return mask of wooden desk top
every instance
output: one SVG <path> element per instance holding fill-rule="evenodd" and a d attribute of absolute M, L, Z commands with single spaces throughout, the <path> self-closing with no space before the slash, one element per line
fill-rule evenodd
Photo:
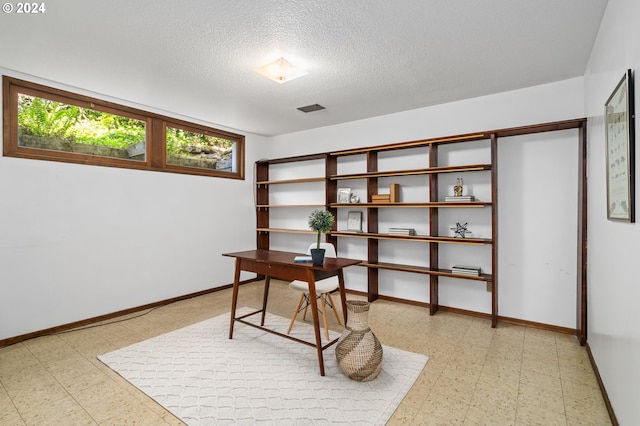
<path fill-rule="evenodd" d="M 323 265 L 315 266 L 310 263 L 295 263 L 293 258 L 304 254 L 272 250 L 259 249 L 230 253 L 222 253 L 225 256 L 266 263 L 274 265 L 281 265 L 294 266 L 304 268 L 308 268 L 316 270 L 333 271 L 341 269 L 348 266 L 357 265 L 363 261 L 344 258 L 335 258 L 325 257 Z"/>

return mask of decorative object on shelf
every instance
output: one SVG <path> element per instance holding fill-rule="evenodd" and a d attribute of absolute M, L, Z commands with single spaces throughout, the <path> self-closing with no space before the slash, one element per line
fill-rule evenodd
<path fill-rule="evenodd" d="M 465 238 L 467 233 L 471 233 L 473 232 L 467 229 L 468 222 L 463 225 L 462 225 L 458 222 L 457 222 L 455 227 L 449 228 L 454 231 L 454 237 L 456 237 Z"/>
<path fill-rule="evenodd" d="M 454 196 L 446 196 L 445 199 L 446 202 L 470 202 L 475 200 L 473 195 L 463 195 L 463 178 L 457 178 L 456 183 L 454 187 Z"/>
<path fill-rule="evenodd" d="M 361 381 L 370 381 L 377 377 L 382 367 L 383 353 L 382 345 L 370 328 L 368 321 L 369 302 L 357 300 L 346 300 L 348 313 L 346 326 L 336 345 L 335 351 L 338 364 L 342 372 L 352 380 Z"/>
<path fill-rule="evenodd" d="M 476 276 L 480 276 L 481 272 L 481 268 L 476 266 L 458 265 L 454 265 L 452 268 L 452 273 L 462 275 Z"/>
<path fill-rule="evenodd" d="M 354 232 L 362 232 L 362 211 L 349 211 L 347 217 L 347 231 Z"/>
<path fill-rule="evenodd" d="M 417 234 L 414 228 L 406 228 L 392 227 L 390 228 L 389 229 L 389 234 L 398 235 L 414 236 L 417 235 Z"/>
<path fill-rule="evenodd" d="M 612 220 L 617 220 L 629 222 L 635 222 L 635 189 L 634 185 L 635 179 L 635 131 L 634 92 L 633 75 L 630 68 L 622 78 L 605 104 L 605 117 L 607 176 L 607 219 Z"/>
<path fill-rule="evenodd" d="M 308 219 L 308 223 L 311 230 L 317 232 L 317 244 L 316 248 L 311 250 L 312 261 L 313 265 L 322 265 L 324 260 L 324 249 L 320 249 L 321 235 L 322 233 L 326 233 L 330 231 L 334 223 L 335 219 L 331 213 L 325 210 L 316 209 L 311 213 Z"/>
<path fill-rule="evenodd" d="M 456 183 L 456 184 L 454 187 L 454 196 L 459 197 L 463 195 L 463 179 L 461 178 L 457 178 Z"/>
<path fill-rule="evenodd" d="M 339 188 L 337 194 L 337 202 L 340 203 L 350 203 L 351 196 L 351 192 L 350 188 Z"/>
<path fill-rule="evenodd" d="M 352 194 L 350 198 L 350 203 L 359 203 L 359 198 L 356 194 Z"/>

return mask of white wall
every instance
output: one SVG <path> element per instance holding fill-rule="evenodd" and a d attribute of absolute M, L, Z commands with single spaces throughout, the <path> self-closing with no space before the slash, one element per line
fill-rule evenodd
<path fill-rule="evenodd" d="M 636 93 L 635 98 L 636 112 L 640 106 L 638 71 L 640 64 L 640 3 L 636 0 L 609 0 L 585 75 L 585 108 L 589 119 L 588 140 L 589 144 L 588 155 L 589 183 L 588 204 L 588 341 L 618 420 L 623 425 L 640 425 L 640 406 L 638 402 L 640 394 L 640 283 L 637 270 L 638 254 L 640 250 L 640 225 L 616 222 L 607 220 L 606 205 L 605 134 L 603 124 L 603 111 L 605 102 L 626 70 L 630 68 L 635 71 Z M 638 179 L 636 177 L 636 210 L 640 207 Z M 635 164 L 638 172 L 640 156 L 636 148 Z M 636 113 L 636 140 L 640 136 L 638 132 L 638 118 Z"/>
<path fill-rule="evenodd" d="M 255 247 L 255 217 L 253 205 L 252 165 L 263 153 L 265 138 L 246 133 L 246 180 L 225 179 L 0 157 L 0 339 L 7 338 L 227 284 L 233 282 L 233 261 L 220 253 Z M 108 90 L 97 80 L 89 87 L 84 87 L 83 93 L 97 97 Z M 152 111 L 156 100 L 151 95 L 142 105 L 115 99 L 109 100 Z M 0 68 L 2 74 L 34 80 L 28 76 Z M 66 86 L 49 81 L 37 79 L 41 83 L 69 90 Z M 195 116 L 192 111 L 176 111 L 176 117 Z M 47 67 L 55 70 L 58 64 L 52 61 Z M 41 77 L 46 77 L 47 69 L 42 69 Z"/>
<path fill-rule="evenodd" d="M 576 130 L 500 140 L 499 145 L 499 218 L 499 289 L 499 311 L 501 315 L 575 329 L 576 284 L 577 156 L 578 137 Z M 272 148 L 268 154 L 271 158 L 467 133 L 584 117 L 583 78 L 576 78 L 551 84 L 332 126 L 269 138 Z M 444 305 L 490 313 L 490 297 L 483 287 L 466 281 L 442 279 L 440 303 Z M 428 302 L 428 292 L 424 286 L 425 278 L 414 274 L 385 274 L 380 293 L 392 296 Z M 350 238 L 340 239 L 340 255 L 366 256 L 366 251 Z M 347 271 L 348 287 L 364 291 L 366 279 L 363 273 Z M 515 181 L 526 184 L 526 191 L 519 187 L 526 197 L 505 191 Z M 536 209 L 530 220 L 514 219 L 513 210 L 526 211 Z M 391 247 L 386 255 L 396 256 L 395 261 L 402 264 L 402 247 Z M 541 202 L 549 200 L 548 191 L 557 205 L 552 208 L 540 208 Z M 574 190 L 571 196 L 564 196 L 565 189 L 557 189 L 560 183 Z M 540 242 L 541 230 L 545 231 L 546 239 Z M 551 243 L 559 250 L 552 252 L 548 248 Z"/>

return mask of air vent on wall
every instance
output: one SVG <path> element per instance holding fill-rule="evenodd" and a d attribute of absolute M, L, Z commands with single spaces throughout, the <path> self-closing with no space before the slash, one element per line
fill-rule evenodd
<path fill-rule="evenodd" d="M 326 108 L 319 104 L 313 104 L 307 106 L 296 108 L 299 110 L 306 113 L 312 112 L 324 109 Z"/>

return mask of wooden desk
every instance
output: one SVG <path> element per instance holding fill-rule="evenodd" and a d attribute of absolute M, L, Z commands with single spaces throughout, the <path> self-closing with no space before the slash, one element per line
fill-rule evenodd
<path fill-rule="evenodd" d="M 294 257 L 301 254 L 279 251 L 259 249 L 240 252 L 222 254 L 236 259 L 235 275 L 234 279 L 230 322 L 229 339 L 233 339 L 234 323 L 240 322 L 266 331 L 316 348 L 317 352 L 321 376 L 325 375 L 324 369 L 323 350 L 336 343 L 338 339 L 333 340 L 322 346 L 316 297 L 315 281 L 338 275 L 339 289 L 345 324 L 347 320 L 347 312 L 343 273 L 342 268 L 360 263 L 362 261 L 342 258 L 325 258 L 323 266 L 314 266 L 308 263 L 294 263 Z M 264 327 L 264 322 L 269 289 L 269 284 L 272 277 L 288 281 L 299 280 L 309 282 L 309 297 L 312 302 L 311 307 L 315 337 L 315 344 Z M 237 303 L 240 275 L 241 271 L 247 271 L 266 276 L 262 309 L 236 318 Z M 244 320 L 245 318 L 260 313 L 262 314 L 260 326 Z"/>

